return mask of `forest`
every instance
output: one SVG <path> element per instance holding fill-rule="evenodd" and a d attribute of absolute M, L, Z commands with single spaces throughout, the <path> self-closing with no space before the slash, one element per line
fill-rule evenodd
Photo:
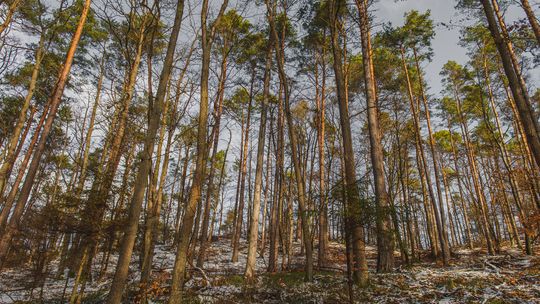
<path fill-rule="evenodd" d="M 540 44 L 539 0 L 19 0 L 0 0 L 0 303 L 423 303 L 540 303 Z"/>

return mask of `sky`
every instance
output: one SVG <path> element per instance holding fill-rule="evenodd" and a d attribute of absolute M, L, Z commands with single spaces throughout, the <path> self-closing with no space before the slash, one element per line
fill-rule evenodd
<path fill-rule="evenodd" d="M 443 65 L 450 59 L 464 65 L 468 59 L 465 48 L 459 45 L 460 37 L 460 27 L 475 21 L 467 19 L 463 13 L 458 12 L 455 8 L 457 0 L 376 0 L 370 11 L 375 18 L 373 32 L 381 30 L 382 24 L 390 22 L 395 26 L 402 26 L 405 13 L 415 9 L 422 13 L 429 9 L 436 26 L 435 30 L 436 34 L 432 43 L 434 54 L 432 62 L 424 64 L 425 71 L 430 93 L 437 96 L 440 94 L 442 87 L 439 73 Z M 182 28 L 181 40 L 190 43 L 199 21 L 200 15 L 200 0 L 189 0 L 184 13 L 191 16 L 185 19 Z M 253 21 L 264 21 L 264 6 L 245 5 L 246 0 L 231 0 L 228 8 L 234 8 Z M 512 9 L 505 12 L 505 19 L 508 24 L 517 19 L 525 17 L 523 10 L 515 4 Z M 540 88 L 540 67 L 528 72 L 531 78 L 528 85 Z M 540 17 L 540 0 L 529 0 L 530 4 L 535 8 L 537 17 Z M 211 0 L 212 14 L 218 11 L 221 0 Z M 52 3 L 53 8 L 57 6 L 58 0 L 44 0 L 48 3 Z M 443 22 L 451 27 L 442 26 Z M 102 2 L 96 0 L 95 4 Z"/>
<path fill-rule="evenodd" d="M 436 26 L 436 35 L 432 41 L 433 55 L 432 62 L 424 63 L 424 69 L 426 73 L 426 80 L 429 85 L 429 93 L 436 97 L 440 97 L 442 87 L 440 73 L 442 66 L 449 60 L 453 60 L 464 65 L 468 60 L 465 48 L 459 45 L 460 37 L 460 27 L 473 21 L 467 19 L 454 8 L 457 0 L 377 0 L 372 9 L 372 14 L 375 19 L 373 33 L 381 30 L 382 24 L 390 22 L 395 26 L 401 26 L 406 12 L 417 10 L 422 13 L 429 9 Z M 181 40 L 187 44 L 191 42 L 199 26 L 200 10 L 200 0 L 189 0 L 185 12 L 186 17 L 183 22 Z M 264 5 L 251 12 L 248 7 L 240 5 L 247 0 L 231 0 L 228 8 L 235 8 L 249 19 L 264 21 Z M 527 84 L 531 87 L 539 88 L 540 78 L 540 68 L 529 71 L 531 78 Z M 508 22 L 524 16 L 523 12 L 519 7 L 504 15 Z M 540 17 L 540 0 L 529 0 L 532 6 L 537 8 L 536 13 Z M 224 130 L 219 149 L 225 149 L 228 133 Z M 213 15 L 217 12 L 221 0 L 211 0 Z M 53 7 L 57 7 L 60 0 L 43 0 Z M 103 0 L 94 0 L 94 6 L 99 7 Z M 454 25 L 450 27 L 442 26 L 441 23 Z M 28 37 L 20 36 L 24 43 Z M 238 146 L 239 138 L 232 144 Z M 229 156 L 229 163 L 235 158 Z M 193 65 L 199 65 L 195 61 Z M 230 197 L 230 193 L 225 196 Z M 89 98 L 94 95 L 91 93 Z"/>
<path fill-rule="evenodd" d="M 442 87 L 439 73 L 445 63 L 449 60 L 453 60 L 461 64 L 465 64 L 468 60 L 466 49 L 459 45 L 460 38 L 459 27 L 470 22 L 470 20 L 466 20 L 464 14 L 458 12 L 455 7 L 457 1 L 453 0 L 380 0 L 374 4 L 372 13 L 375 18 L 375 31 L 380 30 L 380 25 L 386 22 L 390 22 L 394 25 L 402 25 L 405 13 L 411 10 L 416 10 L 423 12 L 430 9 L 432 18 L 436 25 L 436 35 L 432 43 L 434 54 L 432 63 L 424 64 L 428 83 L 430 86 L 430 93 L 437 95 L 441 92 Z M 505 13 L 505 18 L 508 23 L 517 18 L 523 18 L 525 15 L 521 8 L 517 7 Z M 540 81 L 540 69 L 536 68 L 530 72 L 531 79 L 530 84 L 538 88 Z M 529 0 L 530 4 L 536 8 L 537 18 L 540 14 L 540 1 L 536 0 Z M 441 23 L 453 25 L 449 28 L 441 25 Z"/>
<path fill-rule="evenodd" d="M 395 26 L 402 26 L 404 19 L 404 14 L 409 11 L 416 10 L 423 12 L 430 10 L 432 18 L 435 22 L 436 26 L 436 35 L 432 43 L 434 54 L 432 62 L 425 65 L 426 76 L 431 89 L 431 93 L 437 93 L 441 91 L 440 77 L 439 73 L 446 61 L 453 60 L 463 64 L 467 62 L 466 50 L 458 44 L 460 35 L 457 28 L 448 28 L 440 25 L 440 23 L 448 24 L 452 21 L 456 21 L 461 18 L 457 13 L 454 7 L 456 1 L 442 0 L 406 0 L 402 1 L 388 0 L 380 0 L 374 5 L 372 14 L 375 16 L 376 31 L 382 22 L 390 22 Z"/>

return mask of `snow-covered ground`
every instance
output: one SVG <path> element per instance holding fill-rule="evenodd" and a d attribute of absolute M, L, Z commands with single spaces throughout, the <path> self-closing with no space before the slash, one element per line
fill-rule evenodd
<path fill-rule="evenodd" d="M 394 273 L 381 274 L 371 273 L 370 286 L 362 289 L 353 289 L 353 300 L 359 303 L 540 303 L 540 256 L 526 256 L 516 249 L 508 249 L 495 256 L 487 256 L 478 250 L 456 249 L 450 265 L 446 267 L 426 259 L 411 267 L 399 266 Z M 330 266 L 315 273 L 314 282 L 308 283 L 303 282 L 303 258 L 299 244 L 295 244 L 288 270 L 274 274 L 265 273 L 268 257 L 257 259 L 257 280 L 248 284 L 242 278 L 246 260 L 246 246 L 242 242 L 238 262 L 231 263 L 231 248 L 229 239 L 222 239 L 213 243 L 207 254 L 207 260 L 203 269 L 192 269 L 190 278 L 186 284 L 186 298 L 189 303 L 342 303 L 348 301 L 349 296 L 345 271 L 343 246 L 335 242 L 330 245 Z M 21 269 L 4 269 L 0 275 L 0 303 L 35 302 L 41 297 L 45 303 L 59 303 L 68 301 L 74 280 L 56 276 L 57 261 L 53 261 L 49 267 L 51 275 L 46 278 L 43 290 L 39 288 L 31 289 L 33 278 L 30 265 Z M 156 304 L 166 299 L 175 257 L 175 248 L 168 245 L 160 245 L 156 248 L 153 268 L 154 292 L 150 299 Z M 95 258 L 94 280 L 86 286 L 84 303 L 99 303 L 104 302 L 118 257 L 112 256 L 106 273 L 98 280 L 97 276 L 101 255 Z M 134 256 L 131 267 L 129 288 L 127 292 L 130 303 L 137 300 L 139 273 L 137 266 L 138 257 Z M 371 269 L 375 262 L 376 250 L 368 246 L 367 251 Z M 278 265 L 282 262 L 280 257 Z"/>

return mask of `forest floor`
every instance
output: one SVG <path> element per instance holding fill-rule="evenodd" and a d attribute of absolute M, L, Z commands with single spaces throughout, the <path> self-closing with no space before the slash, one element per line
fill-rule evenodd
<path fill-rule="evenodd" d="M 507 248 L 497 255 L 487 256 L 482 249 L 471 250 L 461 249 L 455 250 L 449 266 L 444 266 L 425 257 L 411 266 L 399 266 L 394 273 L 381 274 L 371 273 L 369 287 L 354 290 L 354 300 L 358 303 L 540 303 L 540 256 L 526 256 L 517 249 Z M 222 239 L 212 244 L 204 269 L 192 269 L 191 278 L 186 282 L 185 302 L 190 303 L 347 303 L 349 298 L 345 272 L 344 249 L 342 244 L 331 243 L 329 267 L 315 272 L 314 282 L 304 283 L 303 257 L 300 253 L 299 244 L 295 243 L 295 249 L 287 270 L 272 275 L 265 272 L 267 258 L 257 260 L 257 278 L 254 282 L 246 283 L 242 276 L 245 265 L 247 247 L 242 245 L 238 263 L 230 262 L 231 254 L 230 239 Z M 55 276 L 57 261 L 53 261 L 49 267 L 51 274 L 45 278 L 44 288 L 36 287 L 31 265 L 3 270 L 0 276 L 0 303 L 67 303 L 73 284 L 73 279 L 59 278 Z M 167 297 L 175 255 L 174 247 L 161 245 L 156 248 L 154 263 L 154 280 L 147 292 L 151 303 L 163 303 Z M 112 256 L 105 275 L 87 285 L 82 303 L 102 303 L 106 297 L 116 263 L 116 256 Z M 137 257 L 133 257 L 127 303 L 136 303 L 140 297 L 136 283 L 140 274 L 137 270 Z M 376 261 L 376 248 L 367 247 L 370 271 L 374 269 Z M 96 266 L 95 279 L 100 266 Z M 99 255 L 95 260 L 102 261 Z"/>

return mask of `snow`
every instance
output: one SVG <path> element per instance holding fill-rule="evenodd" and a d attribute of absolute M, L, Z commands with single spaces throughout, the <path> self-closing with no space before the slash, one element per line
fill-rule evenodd
<path fill-rule="evenodd" d="M 461 303 L 465 302 L 486 303 L 501 301 L 505 303 L 540 303 L 540 256 L 527 256 L 512 248 L 507 248 L 499 255 L 487 256 L 478 249 L 456 249 L 448 267 L 444 267 L 427 259 L 417 262 L 412 266 L 400 265 L 395 272 L 382 274 L 370 273 L 370 284 L 367 288 L 354 290 L 354 299 L 359 303 Z M 304 283 L 302 270 L 304 258 L 300 253 L 300 244 L 295 242 L 289 270 L 275 274 L 265 274 L 268 257 L 258 257 L 256 265 L 257 279 L 248 285 L 242 278 L 246 261 L 247 248 L 245 243 L 241 242 L 238 262 L 231 263 L 232 251 L 229 238 L 213 242 L 208 250 L 207 259 L 202 270 L 211 282 L 206 282 L 201 271 L 192 269 L 190 279 L 185 283 L 186 296 L 202 303 L 299 303 L 327 303 L 346 302 L 348 298 L 343 245 L 335 242 L 330 244 L 330 265 L 323 271 L 316 272 L 312 283 Z M 31 289 L 33 278 L 30 264 L 16 269 L 6 269 L 0 275 L 0 303 L 12 303 L 39 299 L 40 288 Z M 154 280 L 166 291 L 151 299 L 155 304 L 166 299 L 175 258 L 175 247 L 168 245 L 158 245 L 155 249 L 153 268 Z M 118 257 L 112 255 L 106 272 L 101 279 L 97 278 L 101 254 L 96 257 L 93 272 L 94 281 L 86 286 L 85 295 L 90 296 L 96 301 L 102 301 L 107 294 Z M 69 297 L 73 284 L 73 277 L 68 280 L 56 277 L 54 271 L 46 278 L 43 293 L 44 302 L 61 300 L 63 293 L 65 303 Z M 136 293 L 140 274 L 138 267 L 138 257 L 134 254 L 130 268 L 128 293 L 132 296 Z M 369 245 L 366 250 L 370 268 L 375 264 L 376 249 Z M 49 264 L 49 269 L 56 271 L 58 260 Z"/>

